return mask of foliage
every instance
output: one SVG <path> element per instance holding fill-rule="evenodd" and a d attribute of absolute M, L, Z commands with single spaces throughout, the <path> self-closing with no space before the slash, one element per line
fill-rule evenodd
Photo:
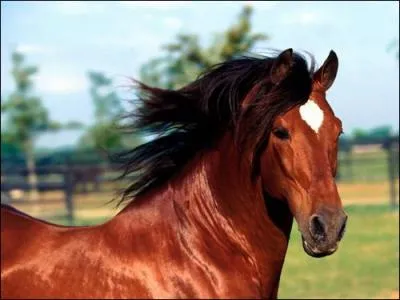
<path fill-rule="evenodd" d="M 1 113 L 5 115 L 5 120 L 4 133 L 2 130 L 2 138 L 6 138 L 8 143 L 11 143 L 18 147 L 25 148 L 28 141 L 33 140 L 39 132 L 56 127 L 58 124 L 50 120 L 46 109 L 42 106 L 40 98 L 31 95 L 31 89 L 33 84 L 32 77 L 38 72 L 38 68 L 34 66 L 24 66 L 24 57 L 21 53 L 15 52 L 11 55 L 13 64 L 12 75 L 15 81 L 16 87 L 16 91 L 11 94 L 8 99 L 1 103 Z"/>
<path fill-rule="evenodd" d="M 393 134 L 392 127 L 387 125 L 381 125 L 383 126 L 378 126 L 373 128 L 369 130 L 357 128 L 352 131 L 351 138 L 352 142 L 359 143 L 377 143 L 381 142 L 390 137 L 394 135 Z"/>
<path fill-rule="evenodd" d="M 7 161 L 7 162 L 11 161 L 14 163 L 21 163 L 25 164 L 24 156 L 23 153 L 22 149 L 13 143 L 9 142 L 10 136 L 5 132 L 6 133 L 2 133 L 1 144 L 1 161 Z"/>
<path fill-rule="evenodd" d="M 398 61 L 399 57 L 399 40 L 397 39 L 393 39 L 389 44 L 387 48 L 387 51 L 390 52 L 394 52 L 395 56 L 397 59 Z"/>
<path fill-rule="evenodd" d="M 352 135 L 354 139 L 358 139 L 363 138 L 368 136 L 368 134 L 367 130 L 358 128 L 357 128 L 353 130 Z"/>
<path fill-rule="evenodd" d="M 80 140 L 80 146 L 83 148 L 88 148 L 107 149 L 120 147 L 122 146 L 121 135 L 117 130 L 117 126 L 116 121 L 118 117 L 122 112 L 122 108 L 120 100 L 118 96 L 112 88 L 112 80 L 100 72 L 94 72 L 92 71 L 87 74 L 91 83 L 90 93 L 95 109 L 95 123 L 91 126 L 88 127 L 86 132 Z"/>
<path fill-rule="evenodd" d="M 40 98 L 31 94 L 33 83 L 32 77 L 38 72 L 37 66 L 29 66 L 25 65 L 25 57 L 20 53 L 15 51 L 12 55 L 13 68 L 11 73 L 15 81 L 16 89 L 6 100 L 1 102 L 1 112 L 5 118 L 4 131 L 2 127 L 2 141 L 24 150 L 25 152 L 33 151 L 33 144 L 31 149 L 27 149 L 39 134 L 48 131 L 55 131 L 63 129 L 72 129 L 81 127 L 78 122 L 71 122 L 63 125 L 59 122 L 51 119 L 47 110 L 43 105 Z"/>
<path fill-rule="evenodd" d="M 107 77 L 103 73 L 95 71 L 91 71 L 87 73 L 91 84 L 90 93 L 95 109 L 95 120 L 94 124 L 88 127 L 85 133 L 81 138 L 79 143 L 81 148 L 103 150 L 108 151 L 125 147 L 127 143 L 128 146 L 137 145 L 141 142 L 140 137 L 132 135 L 128 137 L 124 136 L 122 132 L 119 128 L 119 122 L 124 111 L 122 105 L 121 100 L 114 89 L 112 79 Z"/>
<path fill-rule="evenodd" d="M 239 55 L 245 54 L 251 50 L 257 42 L 268 39 L 267 35 L 260 33 L 252 33 L 250 20 L 252 13 L 252 8 L 249 6 L 245 6 L 239 16 L 239 20 L 224 32 L 216 34 L 210 46 L 203 48 L 200 44 L 198 35 L 192 34 L 179 34 L 174 42 L 166 45 L 162 48 L 167 52 L 164 56 L 157 58 L 151 60 L 141 68 L 141 80 L 145 83 L 154 86 L 171 89 L 176 89 L 181 87 L 196 79 L 199 74 L 214 65 Z"/>
<path fill-rule="evenodd" d="M 34 149 L 37 136 L 43 132 L 63 129 L 63 125 L 56 121 L 50 119 L 47 109 L 43 106 L 40 98 L 32 94 L 33 81 L 32 77 L 38 72 L 38 68 L 34 66 L 25 65 L 25 57 L 17 51 L 13 51 L 12 58 L 13 67 L 11 72 L 15 82 L 16 90 L 6 100 L 1 102 L 1 114 L 5 116 L 4 130 L 2 127 L 2 142 L 13 146 L 17 149 L 22 150 L 25 156 L 25 161 L 29 173 L 28 180 L 31 186 L 30 196 L 31 200 L 38 200 L 37 185 L 37 177 L 35 171 L 35 164 Z"/>
<path fill-rule="evenodd" d="M 389 126 L 383 125 L 385 126 L 380 126 L 373 128 L 369 131 L 369 136 L 375 138 L 386 138 L 391 136 L 392 134 L 392 130 L 391 126 Z"/>
<path fill-rule="evenodd" d="M 92 98 L 94 104 L 95 110 L 95 119 L 97 123 L 101 123 L 106 122 L 113 120 L 120 115 L 123 111 L 120 99 L 112 87 L 112 80 L 104 75 L 103 73 L 90 71 L 88 74 L 89 79 L 91 83 L 90 94 Z"/>
<path fill-rule="evenodd" d="M 80 146 L 83 148 L 92 148 L 104 150 L 118 148 L 122 148 L 122 143 L 121 134 L 117 130 L 117 126 L 115 122 L 111 121 L 104 122 L 98 123 L 89 127 L 86 132 L 83 136 L 80 141 Z"/>

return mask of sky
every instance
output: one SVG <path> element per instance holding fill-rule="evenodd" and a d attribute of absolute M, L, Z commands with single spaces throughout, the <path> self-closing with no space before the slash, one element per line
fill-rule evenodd
<path fill-rule="evenodd" d="M 127 90 L 128 77 L 139 78 L 139 68 L 150 59 L 163 55 L 161 46 L 172 41 L 178 33 L 194 33 L 199 35 L 203 45 L 207 45 L 213 34 L 223 31 L 234 23 L 243 6 L 247 3 L 254 7 L 252 21 L 253 31 L 270 35 L 270 40 L 258 44 L 252 51 L 261 54 L 271 48 L 284 50 L 291 47 L 296 51 L 308 51 L 314 55 L 320 66 L 332 48 L 339 56 L 339 70 L 335 83 L 328 92 L 327 98 L 337 116 L 342 120 L 345 133 L 349 133 L 356 128 L 370 128 L 382 125 L 391 125 L 396 132 L 399 126 L 399 63 L 394 53 L 387 50 L 388 44 L 399 37 L 399 1 L 354 2 L 334 1 L 242 1 L 230 2 L 184 1 L 180 2 L 152 1 L 143 2 L 115 1 L 88 2 L 60 1 L 37 2 L 1 1 L 1 98 L 6 98 L 15 88 L 11 75 L 11 53 L 15 48 L 25 54 L 28 64 L 39 66 L 39 72 L 34 78 L 35 86 L 33 93 L 41 98 L 53 119 L 63 122 L 78 121 L 90 125 L 93 121 L 93 107 L 89 92 L 88 71 L 100 71 L 113 79 L 113 83 L 119 95 L 124 99 L 132 99 L 135 95 Z M 74 145 L 81 134 L 75 130 L 53 134 L 45 134 L 37 140 L 40 147 L 54 147 Z"/>

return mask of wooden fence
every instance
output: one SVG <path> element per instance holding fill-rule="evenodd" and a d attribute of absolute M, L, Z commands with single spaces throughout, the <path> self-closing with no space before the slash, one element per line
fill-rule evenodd
<path fill-rule="evenodd" d="M 36 187 L 39 192 L 57 191 L 62 191 L 64 195 L 64 201 L 66 209 L 66 217 L 72 225 L 74 219 L 74 200 L 73 196 L 77 191 L 77 187 L 83 187 L 82 192 L 88 193 L 88 184 L 92 183 L 95 191 L 99 191 L 100 187 L 101 175 L 108 169 L 103 166 L 89 166 L 81 167 L 68 164 L 66 165 L 40 167 L 36 169 L 36 175 L 40 178 L 43 176 L 50 177 L 55 175 L 62 178 L 62 180 L 44 181 L 38 181 Z M 13 204 L 23 203 L 36 204 L 41 203 L 41 200 L 35 201 L 30 201 L 26 199 L 20 200 L 13 199 L 9 195 L 10 192 L 18 190 L 26 192 L 31 190 L 31 186 L 26 180 L 28 172 L 26 168 L 20 166 L 14 167 L 10 166 L 2 166 L 1 173 L 1 203 L 15 203 Z M 49 199 L 45 203 L 59 203 L 61 199 Z"/>
<path fill-rule="evenodd" d="M 398 197 L 399 163 L 399 142 L 398 137 L 384 141 L 377 149 L 381 149 L 379 160 L 377 157 L 365 155 L 355 155 L 357 151 L 369 153 L 365 148 L 360 148 L 356 151 L 341 151 L 339 159 L 339 169 L 337 177 L 338 181 L 350 182 L 359 179 L 360 173 L 365 174 L 372 180 L 389 180 L 390 186 L 389 193 L 390 205 L 394 208 L 398 207 Z M 58 165 L 40 166 L 36 168 L 36 172 L 39 177 L 44 176 L 51 177 L 51 175 L 61 175 L 62 181 L 39 181 L 37 187 L 39 191 L 63 191 L 67 217 L 72 224 L 74 220 L 74 193 L 79 192 L 78 187 L 81 187 L 80 192 L 87 193 L 89 182 L 93 187 L 94 192 L 104 188 L 103 183 L 111 181 L 104 176 L 107 172 L 115 170 L 115 166 L 111 166 L 104 163 L 91 165 L 67 163 L 63 165 Z M 25 167 L 15 165 L 8 163 L 2 165 L 1 172 L 2 176 L 1 185 L 2 202 L 10 201 L 6 194 L 13 190 L 29 191 L 31 186 L 25 181 L 28 173 Z M 11 199 L 11 203 L 17 203 L 19 202 L 28 203 L 28 200 L 15 200 Z M 354 145 L 346 149 L 354 149 Z M 59 202 L 61 200 L 53 200 Z"/>

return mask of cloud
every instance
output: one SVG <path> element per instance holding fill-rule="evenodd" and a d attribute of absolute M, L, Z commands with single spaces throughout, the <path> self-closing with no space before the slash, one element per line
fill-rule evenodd
<path fill-rule="evenodd" d="M 35 79 L 35 85 L 37 90 L 42 93 L 61 94 L 65 94 L 82 91 L 88 89 L 87 79 L 83 76 L 79 76 L 65 75 L 63 76 L 55 74 L 44 74 L 46 75 L 38 74 Z"/>
<path fill-rule="evenodd" d="M 306 12 L 298 12 L 287 15 L 283 17 L 282 21 L 284 24 L 297 25 L 304 25 L 319 24 L 326 23 L 327 19 L 328 18 L 321 16 L 323 15 L 317 12 L 308 11 Z"/>
<path fill-rule="evenodd" d="M 144 19 L 149 20 L 154 20 L 155 18 L 155 16 L 154 15 L 150 13 L 147 13 L 143 15 Z"/>
<path fill-rule="evenodd" d="M 163 20 L 163 21 L 166 26 L 171 29 L 180 29 L 182 27 L 183 23 L 179 18 L 173 17 L 168 17 Z"/>
<path fill-rule="evenodd" d="M 61 13 L 71 15 L 82 15 L 95 13 L 99 13 L 105 11 L 105 4 L 101 2 L 71 1 L 58 1 L 53 3 L 57 5 L 56 6 L 57 10 Z"/>
<path fill-rule="evenodd" d="M 171 10 L 179 8 L 188 6 L 190 3 L 190 1 L 118 1 L 119 4 L 129 8 L 135 9 L 140 8 L 144 8 L 160 10 Z"/>
<path fill-rule="evenodd" d="M 21 44 L 16 47 L 16 50 L 24 54 L 47 54 L 54 53 L 55 51 L 55 49 L 51 47 L 42 45 L 30 44 Z"/>
<path fill-rule="evenodd" d="M 135 33 L 131 33 L 123 36 L 117 35 L 113 35 L 101 36 L 97 38 L 92 38 L 91 43 L 95 46 L 109 49 L 110 47 L 117 48 L 133 48 L 136 52 L 144 47 L 149 48 L 154 47 L 160 44 L 160 40 L 162 40 L 162 35 L 156 34 L 153 32 L 145 31 Z"/>

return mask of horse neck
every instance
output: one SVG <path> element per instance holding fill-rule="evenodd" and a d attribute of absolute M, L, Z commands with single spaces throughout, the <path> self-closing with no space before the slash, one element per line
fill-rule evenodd
<path fill-rule="evenodd" d="M 209 226 L 209 228 L 216 227 L 223 232 L 226 238 L 243 251 L 252 256 L 261 263 L 267 256 L 271 256 L 284 258 L 286 251 L 292 223 L 292 216 L 288 208 L 283 202 L 271 198 L 265 199 L 261 183 L 261 177 L 252 182 L 251 177 L 250 163 L 243 163 L 247 156 L 239 154 L 237 148 L 234 144 L 232 135 L 228 132 L 221 140 L 215 150 L 204 154 L 199 164 L 200 168 L 194 169 L 192 178 L 187 178 L 188 192 L 192 189 L 191 205 L 195 204 L 197 211 L 193 210 L 194 217 Z M 203 217 L 208 213 L 208 218 Z"/>
<path fill-rule="evenodd" d="M 253 268 L 257 269 L 260 277 L 274 264 L 273 268 L 281 268 L 286 251 L 292 222 L 292 216 L 286 207 L 276 203 L 277 200 L 269 199 L 270 203 L 265 204 L 261 184 L 261 180 L 251 181 L 250 172 L 250 167 L 245 164 L 240 165 L 241 158 L 234 144 L 231 134 L 226 134 L 214 149 L 204 151 L 197 156 L 176 176 L 163 186 L 140 196 L 124 210 L 134 212 L 136 206 L 141 207 L 145 206 L 147 210 L 156 209 L 161 211 L 159 215 L 163 216 L 161 222 L 163 227 L 170 225 L 184 238 L 188 239 L 185 243 L 194 247 L 201 247 L 206 244 L 215 252 L 225 253 L 229 255 L 234 252 L 247 256 Z M 136 210 L 139 215 L 141 210 Z"/>

